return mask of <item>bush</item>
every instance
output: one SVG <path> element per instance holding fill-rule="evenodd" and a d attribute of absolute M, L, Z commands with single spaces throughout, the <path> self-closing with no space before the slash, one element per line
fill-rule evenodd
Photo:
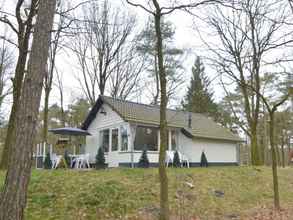
<path fill-rule="evenodd" d="M 52 162 L 50 157 L 50 153 L 47 153 L 44 161 L 44 168 L 47 169 L 51 169 L 52 167 Z"/>
<path fill-rule="evenodd" d="M 173 166 L 176 167 L 181 167 L 181 164 L 178 151 L 175 151 L 173 161 Z"/>
<path fill-rule="evenodd" d="M 201 155 L 201 159 L 200 166 L 203 167 L 208 167 L 208 162 L 205 154 L 204 151 L 203 151 Z"/>
<path fill-rule="evenodd" d="M 72 168 L 70 167 L 71 163 L 71 160 L 69 156 L 68 150 L 65 150 L 64 154 L 64 158 L 67 166 L 68 167 Z"/>
<path fill-rule="evenodd" d="M 96 157 L 96 162 L 95 166 L 96 164 L 96 169 L 104 169 L 106 165 L 105 162 L 105 160 L 104 151 L 102 147 L 99 147 Z"/>
<path fill-rule="evenodd" d="M 138 167 L 143 168 L 149 168 L 149 161 L 147 155 L 147 150 L 143 150 L 143 151 L 138 164 Z"/>

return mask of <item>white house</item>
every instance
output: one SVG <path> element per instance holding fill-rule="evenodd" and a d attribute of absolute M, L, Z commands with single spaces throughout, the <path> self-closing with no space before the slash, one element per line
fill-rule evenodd
<path fill-rule="evenodd" d="M 138 162 L 143 150 L 146 149 L 150 163 L 154 166 L 158 165 L 159 145 L 159 107 L 155 106 L 120 100 L 104 96 L 100 96 L 95 105 L 91 110 L 83 124 L 82 129 L 87 130 L 91 135 L 86 137 L 86 142 L 85 153 L 90 153 L 90 162 L 94 163 L 98 148 L 103 147 L 105 152 L 106 162 L 109 167 L 127 166 L 136 165 Z M 168 109 L 167 112 L 168 137 L 168 150 L 177 150 L 186 156 L 190 162 L 190 166 L 199 166 L 201 154 L 203 150 L 210 165 L 237 165 L 239 162 L 239 144 L 242 140 L 227 129 L 219 125 L 204 115 Z"/>

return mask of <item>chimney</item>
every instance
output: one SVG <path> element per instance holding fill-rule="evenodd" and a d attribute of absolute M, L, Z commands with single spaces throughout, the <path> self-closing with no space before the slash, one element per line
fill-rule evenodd
<path fill-rule="evenodd" d="M 190 128 L 191 130 L 192 126 L 192 116 L 190 112 L 188 114 L 188 128 Z"/>

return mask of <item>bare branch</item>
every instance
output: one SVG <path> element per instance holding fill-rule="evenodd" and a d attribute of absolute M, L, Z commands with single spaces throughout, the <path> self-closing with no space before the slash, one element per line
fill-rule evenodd
<path fill-rule="evenodd" d="M 216 0 L 203 0 L 203 1 L 195 3 L 185 4 L 175 6 L 167 7 L 161 7 L 161 9 L 162 13 L 160 14 L 165 15 L 170 14 L 176 10 L 183 10 L 195 8 L 202 5 L 206 5 L 212 3 L 219 3 L 222 1 Z"/>
<path fill-rule="evenodd" d="M 6 16 L 2 17 L 0 17 L 0 22 L 7 24 L 12 30 L 13 31 L 17 34 L 18 34 L 18 30 L 16 28 Z"/>
<path fill-rule="evenodd" d="M 154 15 L 156 14 L 152 11 L 146 8 L 146 7 L 141 4 L 131 2 L 130 0 L 126 0 L 127 3 L 135 7 L 138 7 L 149 13 L 153 15 Z"/>
<path fill-rule="evenodd" d="M 0 39 L 4 40 L 11 44 L 17 48 L 18 48 L 18 44 L 9 39 L 5 36 L 0 36 Z"/>

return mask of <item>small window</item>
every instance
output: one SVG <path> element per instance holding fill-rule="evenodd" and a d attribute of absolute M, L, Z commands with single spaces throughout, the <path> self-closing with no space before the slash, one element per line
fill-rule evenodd
<path fill-rule="evenodd" d="M 123 126 L 120 127 L 121 143 L 121 151 L 127 151 L 128 149 L 128 135 L 127 128 Z"/>
<path fill-rule="evenodd" d="M 105 130 L 100 131 L 100 147 L 102 147 L 104 151 L 105 152 L 109 152 L 109 129 L 105 129 Z"/>
<path fill-rule="evenodd" d="M 117 151 L 118 149 L 118 129 L 112 129 L 112 151 Z"/>

